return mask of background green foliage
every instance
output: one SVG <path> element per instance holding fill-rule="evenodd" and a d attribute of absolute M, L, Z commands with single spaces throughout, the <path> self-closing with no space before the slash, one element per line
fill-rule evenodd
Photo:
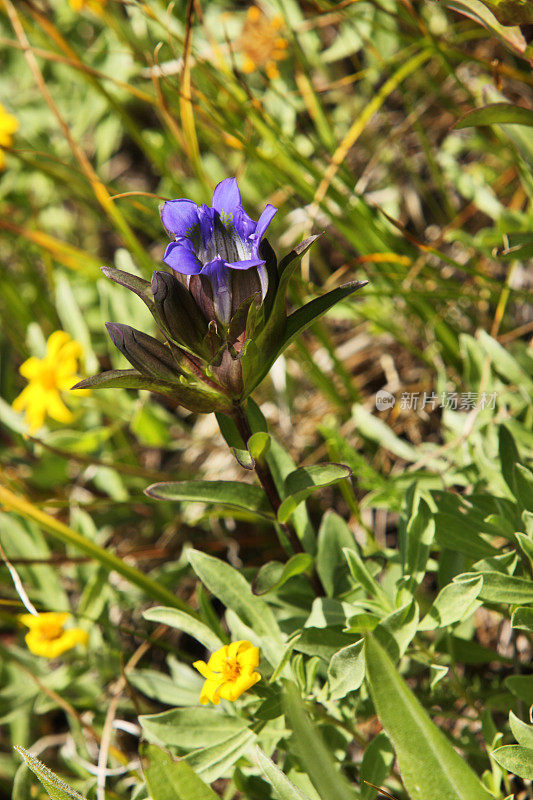
<path fill-rule="evenodd" d="M 118 797 L 211 800 L 216 796 L 292 800 L 373 799 L 380 784 L 402 800 L 472 800 L 526 795 L 533 773 L 531 638 L 533 631 L 533 378 L 531 297 L 532 215 L 531 59 L 522 5 L 506 3 L 283 0 L 260 5 L 270 19 L 280 13 L 288 57 L 278 63 L 279 77 L 243 72 L 245 4 L 108 0 L 101 14 L 72 10 L 66 0 L 4 0 L 0 10 L 1 54 L 0 101 L 21 123 L 0 178 L 0 385 L 0 540 L 38 610 L 70 610 L 90 634 L 90 645 L 52 664 L 27 652 L 16 617 L 22 608 L 6 567 L 2 568 L 0 665 L 1 791 L 19 800 L 40 791 L 32 769 L 53 798 L 88 797 Z M 96 391 L 77 402 L 72 426 L 49 425 L 30 438 L 10 404 L 24 386 L 17 369 L 29 355 L 42 356 L 49 333 L 63 328 L 84 345 L 86 374 L 125 364 L 105 334 L 104 321 L 121 321 L 150 332 L 151 320 L 141 301 L 100 274 L 103 264 L 147 276 L 160 266 L 166 238 L 156 210 L 162 199 L 184 197 L 207 203 L 216 182 L 236 174 L 246 208 L 255 219 L 267 201 L 281 208 L 268 233 L 280 257 L 309 233 L 325 232 L 291 282 L 293 306 L 351 279 L 370 280 L 356 298 L 344 300 L 288 349 L 254 397 L 263 414 L 250 407 L 256 457 L 266 459 L 284 502 L 281 516 L 292 524 L 307 553 L 287 560 L 260 488 L 222 484 L 254 480 L 234 460 L 212 415 L 199 417 L 142 393 Z M 190 663 L 231 639 L 248 639 L 260 647 L 262 681 L 236 704 L 206 708 L 197 705 L 202 680 Z M 22 765 L 11 744 L 29 748 L 64 778 L 61 784 L 34 760 Z M 384 388 L 397 397 L 394 408 L 376 412 L 375 393 Z M 169 481 L 164 503 L 142 494 L 147 485 Z M 308 578 L 314 566 L 326 595 L 315 597 Z M 418 394 L 418 409 L 401 405 L 405 392 Z M 460 404 L 443 408 L 439 398 L 456 392 Z M 465 393 L 476 394 L 478 407 L 460 408 Z M 329 459 L 346 469 L 315 467 Z"/>

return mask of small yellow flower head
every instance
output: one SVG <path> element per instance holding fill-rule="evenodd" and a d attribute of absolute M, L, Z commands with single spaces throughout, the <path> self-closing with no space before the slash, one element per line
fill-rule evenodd
<path fill-rule="evenodd" d="M 221 648 L 212 654 L 207 664 L 203 661 L 196 661 L 193 665 L 202 675 L 206 679 L 199 698 L 201 705 L 210 702 L 216 705 L 220 703 L 220 699 L 234 701 L 261 679 L 260 673 L 254 671 L 259 662 L 259 650 L 248 641 L 243 640 L 232 643 Z"/>
<path fill-rule="evenodd" d="M 25 635 L 25 640 L 30 651 L 35 654 L 49 658 L 57 658 L 65 652 L 79 644 L 87 645 L 88 639 L 88 632 L 78 628 L 64 628 L 65 624 L 70 617 L 68 613 L 47 612 L 36 615 L 30 614 L 19 615 L 20 622 L 29 628 L 29 632 Z"/>
<path fill-rule="evenodd" d="M 78 12 L 88 9 L 94 14 L 98 16 L 102 14 L 104 7 L 108 0 L 69 0 L 70 7 L 75 11 Z"/>
<path fill-rule="evenodd" d="M 0 104 L 0 169 L 3 169 L 5 161 L 4 153 L 2 148 L 11 146 L 13 139 L 13 134 L 18 130 L 19 124 L 17 119 L 6 111 L 2 104 Z"/>
<path fill-rule="evenodd" d="M 260 68 L 264 68 L 268 78 L 273 79 L 279 77 L 279 72 L 275 62 L 285 59 L 287 54 L 288 41 L 279 33 L 283 25 L 283 20 L 279 15 L 269 19 L 256 5 L 248 8 L 247 15 L 240 37 L 237 42 L 237 48 L 243 55 L 242 68 L 243 72 L 248 73 L 254 72 Z"/>
<path fill-rule="evenodd" d="M 69 423 L 72 419 L 72 414 L 61 399 L 60 392 L 68 390 L 80 379 L 78 375 L 78 361 L 82 355 L 82 346 L 72 339 L 70 335 L 63 331 L 56 331 L 48 338 L 45 358 L 30 357 L 20 367 L 20 374 L 28 380 L 28 385 L 14 401 L 12 405 L 16 411 L 24 411 L 30 434 L 36 432 L 43 424 L 47 415 L 62 423 Z"/>

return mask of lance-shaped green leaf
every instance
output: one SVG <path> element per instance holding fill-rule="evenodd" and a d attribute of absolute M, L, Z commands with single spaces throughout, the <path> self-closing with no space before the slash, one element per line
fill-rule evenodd
<path fill-rule="evenodd" d="M 142 278 L 119 269 L 104 266 L 100 268 L 104 275 L 116 283 L 129 289 L 139 296 L 147 306 L 152 314 L 155 316 L 155 308 L 151 289 L 150 282 Z"/>
<path fill-rule="evenodd" d="M 521 464 L 515 464 L 513 468 L 513 473 L 514 483 L 516 488 L 515 493 L 517 499 L 521 504 L 523 508 L 529 511 L 533 511 L 533 472 L 529 469 Z"/>
<path fill-rule="evenodd" d="M 84 800 L 82 795 L 70 787 L 34 756 L 29 752 L 20 746 L 14 746 L 14 748 L 24 760 L 29 769 L 37 776 L 52 800 L 72 800 L 73 797 L 76 800 Z"/>
<path fill-rule="evenodd" d="M 523 607 L 518 607 L 513 613 L 511 620 L 512 627 L 516 629 L 529 631 L 529 632 L 533 633 L 533 608 Z"/>
<path fill-rule="evenodd" d="M 520 745 L 510 745 L 497 748 L 491 754 L 496 762 L 506 770 L 526 780 L 533 780 L 533 748 Z"/>
<path fill-rule="evenodd" d="M 352 787 L 341 773 L 333 758 L 330 750 L 325 744 L 317 727 L 313 725 L 306 712 L 297 686 L 291 682 L 286 682 L 283 704 L 288 722 L 293 734 L 293 747 L 302 767 L 306 771 L 322 800 L 353 800 L 357 795 Z"/>
<path fill-rule="evenodd" d="M 313 564 L 313 559 L 311 555 L 304 553 L 298 553 L 293 556 L 284 564 L 277 561 L 272 561 L 268 562 L 261 567 L 255 577 L 252 583 L 252 590 L 254 594 L 260 596 L 280 587 L 286 583 L 289 579 L 310 569 Z"/>
<path fill-rule="evenodd" d="M 169 747 L 175 747 L 184 752 L 190 752 L 196 749 L 214 745 L 225 741 L 247 730 L 246 722 L 241 718 L 224 714 L 219 708 L 199 706 L 195 708 L 177 708 L 157 714 L 147 715 L 140 715 L 139 720 L 145 736 L 152 742 Z"/>
<path fill-rule="evenodd" d="M 244 755 L 251 750 L 257 738 L 254 732 L 248 729 L 235 735 L 224 742 L 206 747 L 188 754 L 185 758 L 186 762 L 206 781 L 210 783 L 222 777 L 229 777 L 233 765 Z"/>
<path fill-rule="evenodd" d="M 283 637 L 271 608 L 261 599 L 253 595 L 249 584 L 244 577 L 234 568 L 218 559 L 201 552 L 191 549 L 186 553 L 193 569 L 204 585 L 227 607 L 234 611 L 246 625 L 250 627 L 257 638 L 257 642 L 265 656 L 274 667 L 278 665 L 283 649 Z"/>
<path fill-rule="evenodd" d="M 234 420 L 226 414 L 218 413 L 216 415 L 220 430 L 225 441 L 232 451 L 237 461 L 244 469 L 253 470 L 255 465 L 254 460 L 247 446 L 238 430 Z"/>
<path fill-rule="evenodd" d="M 533 603 L 533 585 L 532 581 L 494 571 L 481 572 L 483 579 L 483 585 L 478 596 L 482 599 L 492 603 L 526 604 Z M 455 577 L 454 581 L 460 580 L 461 583 L 470 578 L 479 577 L 480 573 L 472 572 Z"/>
<path fill-rule="evenodd" d="M 476 601 L 484 582 L 481 575 L 471 577 L 464 581 L 447 584 L 440 592 L 426 615 L 419 625 L 419 630 L 431 630 L 453 624 L 460 621 L 466 616 L 474 612 L 482 604 Z"/>
<path fill-rule="evenodd" d="M 142 744 L 140 748 L 144 775 L 149 793 L 152 800 L 218 800 L 218 796 L 194 771 L 187 761 L 174 759 L 170 754 L 153 745 Z"/>
<path fill-rule="evenodd" d="M 249 392 L 258 385 L 269 371 L 274 361 L 279 354 L 286 325 L 286 298 L 289 281 L 299 261 L 312 245 L 322 234 L 318 234 L 307 238 L 281 260 L 279 266 L 279 282 L 265 325 L 254 341 L 250 341 L 243 362 L 243 371 L 245 384 Z"/>
<path fill-rule="evenodd" d="M 361 640 L 338 651 L 333 655 L 328 668 L 328 683 L 330 692 L 329 696 L 330 700 L 338 700 L 343 698 L 350 692 L 359 689 L 364 679 L 365 668 L 364 647 L 364 639 Z"/>
<path fill-rule="evenodd" d="M 259 747 L 256 747 L 256 758 L 259 766 L 264 775 L 273 788 L 276 796 L 280 800 L 309 800 L 308 796 L 295 786 L 290 780 L 266 755 Z"/>
<path fill-rule="evenodd" d="M 293 312 L 287 319 L 287 323 L 283 340 L 280 352 L 284 350 L 299 334 L 336 304 L 356 291 L 368 284 L 368 281 L 354 281 L 337 288 L 311 301 L 302 307 Z"/>
<path fill-rule="evenodd" d="M 361 764 L 360 770 L 361 792 L 361 800 L 375 800 L 377 792 L 374 786 L 380 786 L 388 776 L 394 761 L 394 754 L 392 746 L 386 734 L 382 731 L 372 740 L 365 750 Z"/>
<path fill-rule="evenodd" d="M 260 487 L 235 481 L 185 481 L 183 482 L 167 482 L 151 484 L 144 492 L 149 496 L 160 500 L 179 501 L 195 501 L 241 509 L 261 517 L 272 519 L 273 515 L 266 496 Z"/>
<path fill-rule="evenodd" d="M 521 720 L 511 711 L 509 715 L 509 721 L 512 733 L 518 743 L 524 747 L 533 748 L 533 725 L 526 723 Z"/>
<path fill-rule="evenodd" d="M 441 800 L 491 800 L 492 795 L 488 793 L 466 761 L 457 753 L 442 731 L 431 721 L 423 707 L 400 675 L 396 666 L 372 634 L 366 636 L 366 678 L 378 716 L 394 747 L 403 782 L 411 800 L 427 800 L 432 797 Z"/>
<path fill-rule="evenodd" d="M 77 383 L 72 389 L 117 388 L 128 389 L 145 390 L 163 395 L 190 410 L 200 413 L 207 413 L 218 410 L 227 412 L 229 404 L 229 400 L 223 396 L 197 388 L 193 388 L 177 381 L 173 384 L 156 380 L 141 374 L 136 370 L 110 370 L 85 379 Z"/>
<path fill-rule="evenodd" d="M 347 478 L 352 474 L 350 468 L 344 465 L 331 463 L 324 463 L 300 468 L 290 473 L 284 481 L 284 499 L 278 510 L 278 520 L 282 523 L 286 522 L 294 511 L 305 499 L 318 490 Z"/>
<path fill-rule="evenodd" d="M 481 108 L 474 109 L 467 113 L 456 122 L 454 128 L 459 129 L 475 126 L 485 126 L 495 124 L 519 124 L 529 126 L 533 126 L 533 110 L 511 103 L 501 102 L 499 103 L 493 103 Z"/>
<path fill-rule="evenodd" d="M 148 620 L 164 624 L 179 630 L 194 638 L 210 651 L 217 650 L 225 644 L 220 639 L 208 626 L 184 612 L 168 607 L 158 606 L 149 609 L 143 613 L 143 617 Z"/>

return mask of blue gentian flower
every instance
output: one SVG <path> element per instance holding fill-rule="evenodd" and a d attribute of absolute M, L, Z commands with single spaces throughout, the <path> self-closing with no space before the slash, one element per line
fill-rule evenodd
<path fill-rule="evenodd" d="M 192 200 L 180 199 L 165 202 L 161 210 L 161 216 L 164 227 L 174 239 L 167 248 L 162 260 L 176 272 L 186 277 L 185 282 L 207 317 L 215 318 L 227 325 L 239 304 L 254 294 L 261 295 L 261 302 L 265 298 L 268 286 L 266 263 L 259 253 L 261 240 L 278 209 L 268 203 L 256 223 L 243 208 L 236 178 L 232 177 L 224 180 L 218 184 L 213 193 L 212 208 L 202 203 L 199 207 Z"/>
<path fill-rule="evenodd" d="M 216 185 L 211 207 L 185 199 L 167 201 L 161 208 L 162 222 L 173 240 L 167 248 L 163 259 L 171 271 L 154 271 L 151 281 L 109 266 L 101 269 L 108 278 L 132 291 L 147 305 L 159 332 L 159 339 L 126 324 L 108 323 L 107 328 L 113 342 L 134 368 L 111 370 L 86 379 L 72 388 L 108 387 L 149 390 L 165 396 L 168 401 L 198 413 L 219 412 L 231 416 L 263 379 L 277 358 L 298 335 L 335 304 L 365 284 L 357 281 L 338 287 L 287 314 L 286 303 L 289 281 L 300 259 L 318 237 L 311 236 L 279 260 L 264 234 L 278 209 L 268 204 L 256 223 L 243 209 L 236 178 L 229 178 Z"/>

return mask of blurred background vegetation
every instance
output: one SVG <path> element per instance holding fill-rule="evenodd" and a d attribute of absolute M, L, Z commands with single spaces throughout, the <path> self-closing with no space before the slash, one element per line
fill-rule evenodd
<path fill-rule="evenodd" d="M 18 763 L 8 745 L 71 735 L 83 751 L 83 727 L 100 725 L 102 693 L 141 642 L 151 640 L 139 613 L 149 599 L 121 577 L 109 581 L 106 567 L 58 540 L 57 519 L 216 617 L 204 591 L 197 589 L 182 555 L 185 543 L 249 568 L 281 554 L 270 527 L 252 516 L 191 504 L 156 503 L 142 495 L 147 483 L 199 477 L 249 480 L 227 449 L 212 415 L 197 416 L 143 393 L 93 391 L 84 397 L 63 397 L 74 415 L 69 425 L 51 421 L 32 435 L 12 404 L 26 384 L 17 370 L 29 356 L 43 357 L 47 338 L 56 330 L 66 330 L 83 348 L 83 375 L 126 365 L 105 334 L 104 321 L 119 321 L 150 331 L 150 315 L 136 297 L 102 277 L 100 265 L 114 266 L 147 277 L 160 267 L 166 241 L 157 206 L 166 199 L 185 197 L 209 203 L 214 185 L 231 174 L 238 177 L 245 208 L 256 219 L 267 201 L 280 209 L 268 232 L 272 247 L 281 255 L 310 233 L 325 232 L 291 286 L 294 305 L 349 279 L 369 279 L 369 287 L 338 306 L 285 353 L 255 396 L 273 431 L 297 463 L 338 460 L 354 469 L 353 485 L 325 491 L 309 503 L 312 521 L 331 506 L 349 522 L 361 546 L 390 556 L 397 544 L 399 519 L 407 489 L 416 478 L 426 489 L 492 496 L 507 493 L 498 456 L 498 426 L 505 422 L 524 460 L 533 452 L 532 353 L 528 346 L 533 329 L 531 256 L 533 140 L 530 127 L 514 124 L 453 128 L 472 108 L 505 101 L 531 108 L 533 91 L 527 27 L 502 27 L 481 2 L 422 2 L 383 0 L 283 0 L 261 3 L 136 0 L 5 0 L 0 5 L 0 143 L 4 156 L 0 182 L 0 481 L 15 499 L 0 512 L 2 545 L 39 609 L 74 609 L 79 620 L 92 620 L 92 647 L 53 672 L 25 650 L 15 616 L 22 608 L 6 568 L 1 570 L 0 719 L 7 731 L 0 760 L 0 780 L 6 797 Z M 468 635 L 503 659 L 529 659 L 526 640 L 511 654 L 503 619 L 489 610 Z M 444 518 L 439 540 L 448 553 L 423 589 L 429 593 L 459 571 L 473 552 L 448 539 Z M 192 640 L 166 637 L 150 648 L 144 666 L 162 670 L 166 651 L 196 655 Z M 493 404 L 447 407 L 423 397 L 456 394 L 497 395 Z M 157 705 L 132 689 L 119 699 L 122 716 Z M 384 388 L 397 398 L 394 407 L 376 412 L 375 393 Z M 82 781 L 83 766 L 65 753 L 63 763 Z M 418 409 L 400 400 L 405 392 L 419 396 Z M 38 524 L 42 511 L 49 515 L 44 534 Z"/>

